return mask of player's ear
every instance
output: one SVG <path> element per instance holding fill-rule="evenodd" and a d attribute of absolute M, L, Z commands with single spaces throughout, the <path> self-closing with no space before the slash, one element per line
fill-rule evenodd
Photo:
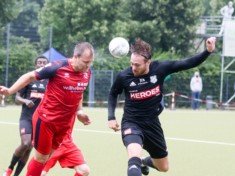
<path fill-rule="evenodd" d="M 72 56 L 76 59 L 78 59 L 80 57 L 77 55 Z"/>
<path fill-rule="evenodd" d="M 148 59 L 146 63 L 149 65 L 150 65 L 151 61 L 151 59 Z"/>

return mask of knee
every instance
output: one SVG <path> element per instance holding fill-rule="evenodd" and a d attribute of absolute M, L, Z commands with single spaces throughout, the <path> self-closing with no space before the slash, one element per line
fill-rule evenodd
<path fill-rule="evenodd" d="M 89 167 L 85 169 L 84 168 L 82 175 L 83 176 L 88 176 L 90 174 L 90 170 Z"/>
<path fill-rule="evenodd" d="M 80 169 L 76 169 L 76 173 L 80 176 L 80 175 L 84 176 L 88 176 L 90 174 L 90 170 L 89 166 L 85 164 L 86 165 L 81 165 L 83 166 L 78 168 Z"/>
<path fill-rule="evenodd" d="M 32 146 L 31 141 L 23 141 L 21 145 L 23 150 L 26 151 L 27 150 L 31 150 L 32 148 Z"/>
<path fill-rule="evenodd" d="M 155 160 L 154 159 L 153 164 L 156 169 L 161 172 L 167 172 L 169 169 L 169 163 L 167 158 L 163 158 L 165 159 Z"/>
<path fill-rule="evenodd" d="M 40 153 L 39 153 L 36 151 L 34 156 L 35 160 L 41 163 L 46 163 L 47 159 L 48 161 L 49 155 L 44 155 Z"/>
<path fill-rule="evenodd" d="M 169 165 L 168 164 L 164 164 L 159 166 L 158 167 L 157 169 L 161 172 L 167 172 L 169 169 Z"/>

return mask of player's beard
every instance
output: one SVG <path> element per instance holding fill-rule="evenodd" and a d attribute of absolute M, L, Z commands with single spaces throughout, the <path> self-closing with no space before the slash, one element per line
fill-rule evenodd
<path fill-rule="evenodd" d="M 143 70 L 132 70 L 132 71 L 135 77 L 136 75 L 136 77 L 139 76 L 146 74 L 146 69 L 141 69 Z"/>

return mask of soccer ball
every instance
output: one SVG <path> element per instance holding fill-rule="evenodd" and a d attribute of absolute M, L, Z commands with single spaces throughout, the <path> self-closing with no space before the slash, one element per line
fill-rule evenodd
<path fill-rule="evenodd" d="M 115 58 L 120 58 L 126 56 L 128 53 L 130 48 L 129 45 L 128 41 L 124 38 L 120 37 L 116 37 L 112 39 L 109 44 L 109 50 L 112 56 L 117 57 Z"/>

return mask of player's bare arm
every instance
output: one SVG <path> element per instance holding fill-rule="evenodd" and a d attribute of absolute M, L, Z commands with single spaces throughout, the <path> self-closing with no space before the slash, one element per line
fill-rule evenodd
<path fill-rule="evenodd" d="M 4 86 L 0 86 L 0 94 L 7 95 L 5 96 L 11 95 L 15 93 L 26 86 L 27 85 L 31 82 L 36 80 L 36 77 L 34 71 L 30 72 L 29 72 L 23 75 L 9 88 L 8 88 Z"/>
<path fill-rule="evenodd" d="M 26 106 L 30 108 L 34 106 L 35 105 L 33 101 L 29 99 L 23 98 L 18 91 L 16 94 L 15 103 L 19 105 L 21 104 L 25 104 Z"/>
<path fill-rule="evenodd" d="M 77 113 L 77 119 L 82 123 L 85 125 L 89 125 L 91 122 L 90 117 L 89 119 L 88 115 L 85 114 L 82 107 L 83 100 L 83 96 L 79 103 Z"/>

